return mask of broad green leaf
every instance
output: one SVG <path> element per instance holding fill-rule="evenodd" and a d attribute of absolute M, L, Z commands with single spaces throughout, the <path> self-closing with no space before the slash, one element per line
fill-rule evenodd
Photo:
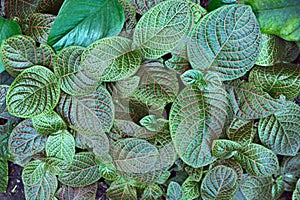
<path fill-rule="evenodd" d="M 114 118 L 114 107 L 111 96 L 106 89 L 102 87 L 98 87 L 98 89 L 92 93 L 82 96 L 72 96 L 63 94 L 58 104 L 58 112 L 69 125 L 73 129 L 78 131 L 82 131 L 86 133 L 102 133 L 105 131 L 109 131 L 112 126 Z"/>
<path fill-rule="evenodd" d="M 136 76 L 133 76 L 129 78 L 128 79 L 117 81 L 108 85 L 108 89 L 112 95 L 113 98 L 128 98 L 132 96 L 138 87 L 140 81 L 140 77 Z"/>
<path fill-rule="evenodd" d="M 45 169 L 45 163 L 40 160 L 36 160 L 29 162 L 24 168 L 22 172 L 22 180 L 24 184 L 24 185 L 31 186 L 35 185 L 40 182 L 43 178 L 45 174 L 46 170 Z"/>
<path fill-rule="evenodd" d="M 242 76 L 253 67 L 260 51 L 260 44 L 261 36 L 258 23 L 250 7 L 242 5 L 228 5 L 215 10 L 204 16 L 196 26 L 188 43 L 188 54 L 190 63 L 194 69 L 199 69 L 203 71 L 213 71 L 219 74 L 222 80 L 232 80 Z"/>
<path fill-rule="evenodd" d="M 181 187 L 177 182 L 171 181 L 168 186 L 167 191 L 167 198 L 165 199 L 170 200 L 178 200 L 182 198 L 182 189 Z"/>
<path fill-rule="evenodd" d="M 39 134 L 46 135 L 52 135 L 59 134 L 59 131 L 67 129 L 67 126 L 60 116 L 54 111 L 50 111 L 50 112 L 45 113 L 33 118 L 32 117 L 32 122 L 35 129 Z"/>
<path fill-rule="evenodd" d="M 34 128 L 31 120 L 27 119 L 18 124 L 13 130 L 10 136 L 8 144 L 9 146 L 9 152 L 13 155 L 17 157 L 26 157 L 31 156 L 44 150 L 46 141 L 46 137 L 39 134 Z"/>
<path fill-rule="evenodd" d="M 156 147 L 145 140 L 134 138 L 128 138 L 126 139 L 121 139 L 115 142 L 111 150 L 111 154 L 114 161 L 115 167 L 116 165 L 117 170 L 128 173 L 145 173 L 150 171 L 154 169 L 156 161 L 159 159 L 159 153 Z"/>
<path fill-rule="evenodd" d="M 283 95 L 279 99 L 275 99 L 271 97 L 268 93 L 263 91 L 262 88 L 254 86 L 252 83 L 243 82 L 239 81 L 233 81 L 230 85 L 226 85 L 229 92 L 231 100 L 233 104 L 233 110 L 236 118 L 245 119 L 243 120 L 248 120 L 266 117 L 274 113 L 285 105 L 286 101 Z"/>
<path fill-rule="evenodd" d="M 50 14 L 36 13 L 32 13 L 34 14 L 29 14 L 27 17 L 27 24 L 28 28 L 26 31 L 26 35 L 30 36 L 31 37 L 36 41 L 42 44 L 46 44 L 47 42 L 48 36 L 50 32 L 50 30 L 53 24 L 56 17 L 55 15 Z"/>
<path fill-rule="evenodd" d="M 159 185 L 155 184 L 150 184 L 152 185 L 149 185 L 145 188 L 141 197 L 141 200 L 154 200 L 159 199 L 163 196 L 163 192 L 161 188 L 160 189 Z"/>
<path fill-rule="evenodd" d="M 89 94 L 96 89 L 98 84 L 98 80 L 93 78 L 87 74 L 87 72 L 82 68 L 80 64 L 81 58 L 82 52 L 83 54 L 84 48 L 82 47 L 76 46 L 73 46 L 62 49 L 54 58 L 53 61 L 54 70 L 55 74 L 59 77 L 60 86 L 63 91 L 70 95 L 78 96 L 79 95 Z"/>
<path fill-rule="evenodd" d="M 73 187 L 83 187 L 94 183 L 100 179 L 101 178 L 94 156 L 90 153 L 86 152 L 82 152 L 75 155 L 72 163 L 68 169 L 63 173 L 59 175 L 59 181 L 66 185 Z"/>
<path fill-rule="evenodd" d="M 289 0 L 282 1 L 272 0 L 257 1 L 253 0 L 241 0 L 240 3 L 251 5 L 253 11 L 257 17 L 262 33 L 274 34 L 279 36 L 286 40 L 291 41 L 300 41 L 299 16 L 299 11 L 300 5 L 299 1 Z"/>
<path fill-rule="evenodd" d="M 83 0 L 65 0 L 61 8 L 51 29 L 48 39 L 48 44 L 52 46 L 57 51 L 58 51 L 68 46 L 76 45 L 81 46 L 88 46 L 93 42 L 101 38 L 112 36 L 119 34 L 122 29 L 124 22 L 124 11 L 122 7 L 117 0 Z"/>
<path fill-rule="evenodd" d="M 256 134 L 256 130 L 254 126 L 254 121 L 248 121 L 240 119 L 235 118 L 231 123 L 229 127 L 226 132 L 227 136 L 230 140 L 235 141 L 241 144 L 242 145 L 246 145 L 252 142 L 253 139 L 255 134 Z"/>
<path fill-rule="evenodd" d="M 233 199 L 237 192 L 238 188 L 237 176 L 234 170 L 228 167 L 221 165 L 216 167 L 215 167 L 208 172 L 204 178 L 201 185 L 201 196 L 203 200 L 211 200 L 215 199 L 222 200 L 228 200 Z"/>
<path fill-rule="evenodd" d="M 292 200 L 295 200 L 300 199 L 300 179 L 298 179 L 295 190 L 293 191 Z"/>
<path fill-rule="evenodd" d="M 2 193 L 6 192 L 6 191 L 8 184 L 8 178 L 9 174 L 8 169 L 8 161 L 5 159 L 0 157 L 0 178 L 1 176 L 0 181 L 0 193 Z"/>
<path fill-rule="evenodd" d="M 237 142 L 232 141 L 230 140 L 220 139 L 218 140 L 214 140 L 212 144 L 212 153 L 214 157 L 218 158 L 227 159 L 237 154 L 240 148 L 241 150 L 242 146 Z"/>
<path fill-rule="evenodd" d="M 234 155 L 236 159 L 242 166 L 242 167 L 246 169 L 247 173 L 256 176 L 262 177 L 266 177 L 276 173 L 279 168 L 279 165 L 278 160 L 276 156 L 272 151 L 261 145 L 255 144 L 249 144 L 238 151 L 238 153 Z"/>
<path fill-rule="evenodd" d="M 169 0 L 161 3 L 154 7 L 141 17 L 135 29 L 133 39 L 134 43 L 133 44 L 134 47 L 140 49 L 145 57 L 149 59 L 155 59 L 160 57 L 170 52 L 175 49 L 179 42 L 185 39 L 185 38 L 189 32 L 192 25 L 194 16 L 192 9 L 195 5 L 194 6 L 192 2 L 186 1 Z M 201 7 L 200 15 L 203 15 L 206 11 Z"/>
<path fill-rule="evenodd" d="M 99 166 L 99 172 L 101 176 L 102 177 L 106 180 L 113 181 L 118 179 L 118 176 L 117 171 L 113 164 L 104 164 L 100 163 Z"/>
<path fill-rule="evenodd" d="M 54 175 L 59 175 L 63 173 L 69 166 L 70 164 L 67 160 L 63 160 L 59 158 L 53 157 L 47 157 L 41 160 L 46 163 L 47 171 L 53 174 Z"/>
<path fill-rule="evenodd" d="M 295 155 L 297 156 L 291 157 L 285 157 L 281 165 L 281 174 L 283 178 L 284 183 L 285 191 L 292 191 L 296 188 L 295 187 L 297 181 L 300 177 L 300 154 Z"/>
<path fill-rule="evenodd" d="M 53 136 L 49 136 L 46 143 L 46 153 L 48 157 L 54 157 L 59 158 L 67 162 L 68 163 L 72 162 L 73 159 L 75 155 L 75 141 L 73 137 L 67 130 L 63 130 L 61 133 Z"/>
<path fill-rule="evenodd" d="M 41 200 L 41 199 L 45 200 L 49 200 L 53 198 L 58 185 L 58 182 L 56 176 L 48 172 L 46 172 L 43 178 L 36 184 L 32 186 L 30 186 L 24 185 L 25 197 L 26 199 L 35 200 Z"/>
<path fill-rule="evenodd" d="M 131 46 L 132 40 L 118 36 L 112 37 L 104 38 L 100 40 L 95 42 L 87 47 L 84 51 L 82 55 L 82 59 L 81 64 L 83 69 L 91 76 L 101 81 L 112 82 L 125 79 L 135 74 L 139 67 L 142 61 L 142 56 L 140 52 L 136 50 L 133 50 Z"/>
<path fill-rule="evenodd" d="M 38 115 L 49 112 L 54 109 L 58 102 L 60 94 L 60 91 L 57 77 L 48 69 L 42 66 L 35 66 L 30 68 L 23 71 L 14 81 L 11 85 L 8 91 L 6 98 L 7 107 L 9 112 L 14 115 L 20 117 L 27 118 L 31 118 Z"/>
<path fill-rule="evenodd" d="M 35 65 L 41 65 L 47 67 L 51 67 L 51 63 L 54 52 L 48 45 L 41 44 L 38 48 L 36 45 L 36 42 L 30 37 L 22 35 L 17 35 L 4 40 L 1 47 L 1 51 L 2 61 L 5 68 L 12 76 L 16 76 L 26 69 L 31 67 Z"/>
<path fill-rule="evenodd" d="M 215 90 L 201 91 L 195 86 L 186 86 L 177 97 L 171 108 L 170 115 L 170 130 L 175 149 L 182 160 L 189 165 L 196 168 L 212 163 L 216 159 L 212 157 L 211 150 L 212 141 L 218 138 L 222 132 L 223 127 L 227 117 L 226 111 L 228 107 L 228 96 L 225 90 L 221 88 L 216 88 Z"/>
<path fill-rule="evenodd" d="M 287 99 L 291 100 L 298 96 L 300 88 L 300 68 L 293 64 L 277 64 L 270 67 L 263 67 L 257 66 L 252 69 L 249 77 L 249 81 L 253 83 L 257 87 L 259 87 L 270 94 L 272 97 L 277 98 L 282 94 L 286 96 Z"/>
<path fill-rule="evenodd" d="M 92 200 L 96 198 L 96 196 L 98 185 L 96 184 L 92 184 L 84 187 L 72 187 L 64 185 L 57 191 L 56 196 L 58 199 L 63 200 Z"/>
<path fill-rule="evenodd" d="M 111 200 L 136 200 L 137 198 L 137 193 L 136 188 L 130 185 L 129 184 L 128 182 L 123 179 L 120 179 L 113 182 L 112 183 L 107 191 L 107 197 Z"/>
<path fill-rule="evenodd" d="M 296 104 L 292 102 L 287 102 L 286 106 L 276 112 L 272 115 L 266 118 L 260 119 L 258 127 L 258 131 L 259 137 L 262 143 L 267 146 L 275 153 L 281 155 L 291 156 L 295 156 L 300 149 L 300 140 L 299 142 L 300 134 L 300 107 Z"/>
<path fill-rule="evenodd" d="M 183 183 L 181 188 L 182 194 L 182 198 L 180 199 L 185 200 L 195 199 L 199 197 L 200 197 L 200 183 L 195 181 L 190 177 L 188 177 Z"/>

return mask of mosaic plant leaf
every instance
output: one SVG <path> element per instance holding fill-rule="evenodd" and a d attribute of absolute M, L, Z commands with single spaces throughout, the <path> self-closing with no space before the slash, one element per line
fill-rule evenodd
<path fill-rule="evenodd" d="M 32 186 L 38 184 L 43 178 L 46 171 L 45 168 L 45 163 L 40 160 L 34 160 L 36 161 L 32 161 L 25 166 L 22 173 L 22 179 L 25 185 L 30 186 Z"/>
<path fill-rule="evenodd" d="M 285 157 L 282 163 L 281 164 L 281 173 L 284 183 L 284 187 L 285 191 L 293 191 L 295 188 L 297 180 L 300 178 L 300 158 L 300 154 L 295 155 L 297 156 L 291 157 Z"/>
<path fill-rule="evenodd" d="M 182 189 L 180 185 L 176 182 L 171 181 L 168 186 L 167 191 L 167 198 L 168 200 L 172 200 L 181 199 L 182 197 Z"/>
<path fill-rule="evenodd" d="M 230 140 L 235 141 L 243 145 L 246 145 L 252 142 L 254 137 L 256 133 L 256 130 L 254 126 L 254 121 L 248 121 L 240 119 L 235 118 L 231 123 L 227 130 L 227 136 Z"/>
<path fill-rule="evenodd" d="M 107 191 L 107 197 L 112 200 L 136 200 L 137 198 L 137 193 L 136 189 L 132 186 L 127 183 L 124 179 L 119 179 L 119 180 L 112 182 L 111 186 L 110 187 Z"/>
<path fill-rule="evenodd" d="M 87 186 L 78 188 L 74 187 L 66 186 L 65 185 L 57 191 L 56 196 L 58 199 L 65 200 L 91 200 L 96 198 L 96 194 L 98 186 L 96 185 L 98 184 L 92 184 Z"/>
<path fill-rule="evenodd" d="M 200 184 L 192 179 L 193 178 L 188 177 L 183 183 L 181 187 L 182 195 L 182 200 L 194 199 L 200 197 Z"/>

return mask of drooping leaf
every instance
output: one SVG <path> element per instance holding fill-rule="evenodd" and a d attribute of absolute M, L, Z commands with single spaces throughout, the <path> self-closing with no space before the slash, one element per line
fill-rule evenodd
<path fill-rule="evenodd" d="M 226 86 L 229 92 L 231 100 L 233 103 L 233 108 L 236 118 L 247 120 L 266 117 L 274 113 L 285 105 L 286 101 L 282 95 L 279 99 L 272 98 L 268 93 L 263 91 L 262 88 L 254 86 L 252 83 L 241 82 L 239 81 L 235 81 L 230 84 Z"/>
<path fill-rule="evenodd" d="M 291 41 L 300 41 L 299 16 L 299 9 L 300 5 L 299 1 L 287 0 L 283 1 L 269 0 L 262 1 L 248 0 L 242 0 L 238 2 L 241 3 L 251 5 L 253 11 L 257 17 L 262 32 L 265 33 L 278 35 L 286 40 Z"/>
<path fill-rule="evenodd" d="M 193 167 L 197 167 L 204 166 L 213 162 L 216 159 L 212 157 L 211 150 L 212 141 L 219 138 L 227 116 L 226 110 L 228 106 L 228 99 L 226 91 L 221 88 L 216 88 L 215 90 L 205 91 L 201 91 L 195 86 L 188 86 L 183 89 L 172 106 L 170 113 L 170 129 L 175 148 L 179 156 L 184 162 Z"/>
<path fill-rule="evenodd" d="M 52 57 L 54 53 L 52 49 L 47 45 L 42 44 L 37 48 L 35 41 L 30 37 L 22 35 L 18 35 L 9 38 L 3 41 L 1 48 L 1 52 L 3 64 L 5 68 L 12 76 L 16 76 L 26 69 L 31 67 L 35 65 L 41 65 L 47 67 L 51 67 Z"/>
<path fill-rule="evenodd" d="M 246 145 L 252 142 L 253 139 L 255 134 L 256 134 L 256 130 L 254 126 L 254 121 L 248 121 L 240 119 L 235 118 L 231 123 L 226 133 L 228 138 L 233 141 L 235 141 L 241 144 L 242 145 Z"/>
<path fill-rule="evenodd" d="M 102 87 L 98 87 L 98 89 L 92 93 L 82 96 L 71 96 L 63 94 L 58 104 L 58 112 L 69 125 L 72 128 L 78 131 L 82 131 L 86 133 L 102 133 L 105 131 L 109 131 L 112 126 L 114 118 L 114 106 L 112 101 L 111 96 L 106 89 Z"/>
<path fill-rule="evenodd" d="M 180 199 L 184 200 L 195 199 L 199 197 L 200 197 L 200 183 L 193 180 L 192 178 L 188 177 L 183 183 L 181 188 L 182 194 L 182 198 Z"/>
<path fill-rule="evenodd" d="M 82 152 L 75 155 L 73 160 L 72 163 L 69 168 L 59 175 L 59 181 L 66 185 L 73 187 L 83 187 L 94 183 L 99 180 L 101 176 L 100 175 L 97 164 L 96 164 L 94 156 L 90 153 L 86 152 Z"/>
<path fill-rule="evenodd" d="M 203 71 L 213 71 L 219 74 L 222 80 L 232 80 L 243 76 L 246 72 L 252 68 L 260 51 L 260 44 L 261 36 L 258 23 L 250 7 L 242 5 L 228 5 L 215 10 L 204 16 L 194 29 L 191 39 L 188 43 L 188 54 L 190 63 L 194 69 L 199 69 Z"/>
<path fill-rule="evenodd" d="M 8 91 L 6 98 L 7 107 L 9 112 L 14 115 L 20 117 L 26 118 L 30 118 L 41 114 L 46 113 L 54 109 L 54 108 L 58 102 L 60 94 L 60 91 L 57 77 L 48 69 L 42 66 L 34 66 L 23 71 L 14 81 L 11 85 Z"/>
<path fill-rule="evenodd" d="M 295 200 L 300 199 L 300 179 L 298 179 L 295 190 L 293 191 L 292 200 Z"/>
<path fill-rule="evenodd" d="M 177 200 L 182 198 L 182 189 L 181 187 L 177 182 L 171 181 L 168 186 L 167 191 L 167 200 Z"/>
<path fill-rule="evenodd" d="M 0 157 L 0 178 L 1 176 L 0 181 L 0 192 L 2 193 L 6 192 L 6 191 L 8 184 L 8 163 L 6 159 Z"/>
<path fill-rule="evenodd" d="M 228 167 L 221 165 L 216 167 L 215 167 L 207 173 L 202 182 L 201 187 L 201 196 L 203 200 L 210 200 L 214 199 L 223 200 L 228 200 L 233 199 L 236 193 L 237 193 L 238 185 L 237 180 L 237 176 L 234 170 Z"/>
<path fill-rule="evenodd" d="M 297 156 L 291 157 L 286 157 L 283 161 L 281 165 L 281 174 L 283 178 L 285 191 L 292 191 L 296 188 L 295 187 L 297 181 L 300 177 L 300 154 L 295 155 Z"/>
<path fill-rule="evenodd" d="M 300 88 L 300 68 L 295 65 L 291 64 L 277 64 L 270 67 L 263 67 L 257 66 L 252 69 L 248 79 L 256 86 L 261 88 L 265 91 L 269 93 L 272 97 L 277 98 L 282 94 L 286 96 L 287 99 L 291 100 L 298 96 Z"/>
<path fill-rule="evenodd" d="M 93 184 L 83 187 L 72 187 L 64 185 L 64 186 L 57 191 L 56 196 L 59 200 L 93 200 L 96 198 L 96 194 L 98 186 L 97 184 Z"/>
<path fill-rule="evenodd" d="M 241 146 L 238 142 L 235 142 L 230 140 L 221 139 L 217 140 L 214 140 L 212 146 L 212 153 L 214 157 L 219 158 L 227 159 L 233 156 L 238 153 L 238 150 L 242 148 L 242 144 Z"/>
<path fill-rule="evenodd" d="M 87 74 L 87 72 L 82 68 L 80 64 L 81 59 L 81 55 L 85 49 L 83 47 L 75 46 L 70 46 L 62 50 L 55 56 L 53 60 L 54 70 L 55 74 L 59 77 L 60 85 L 61 89 L 68 94 L 76 96 L 90 93 L 96 89 L 98 85 L 98 80 L 93 78 Z"/>
<path fill-rule="evenodd" d="M 136 200 L 137 198 L 137 193 L 136 188 L 132 186 L 127 182 L 123 179 L 120 179 L 113 182 L 112 183 L 107 191 L 107 197 L 111 200 Z"/>
<path fill-rule="evenodd" d="M 88 46 L 93 42 L 101 38 L 112 36 L 119 34 L 123 26 L 124 22 L 124 11 L 122 7 L 117 0 L 109 0 L 111 1 L 103 0 L 100 1 L 96 0 L 65 0 L 51 29 L 48 39 L 48 44 L 52 46 L 56 51 L 58 51 L 68 46 Z"/>
<path fill-rule="evenodd" d="M 29 162 L 24 168 L 22 172 L 22 180 L 24 184 L 28 186 L 32 186 L 38 184 L 44 177 L 46 171 L 45 168 L 45 163 L 40 160 L 36 160 Z"/>
<path fill-rule="evenodd" d="M 95 42 L 86 48 L 82 55 L 82 59 L 81 64 L 83 69 L 91 76 L 101 81 L 112 82 L 128 78 L 134 74 L 138 69 L 142 61 L 142 56 L 140 52 L 136 50 L 133 50 L 131 46 L 132 40 L 119 36 L 104 38 L 100 40 Z"/>
<path fill-rule="evenodd" d="M 159 185 L 155 184 L 150 184 L 152 185 L 149 185 L 145 188 L 141 197 L 141 200 L 154 200 L 159 199 L 163 196 L 163 192 L 161 188 L 160 189 Z"/>

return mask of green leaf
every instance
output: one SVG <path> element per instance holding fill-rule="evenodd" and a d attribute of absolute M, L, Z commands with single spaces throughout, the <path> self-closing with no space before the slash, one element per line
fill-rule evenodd
<path fill-rule="evenodd" d="M 298 96 L 300 88 L 300 68 L 295 65 L 291 64 L 277 64 L 270 67 L 261 67 L 257 66 L 252 69 L 249 77 L 249 81 L 253 83 L 256 86 L 261 88 L 265 91 L 269 93 L 272 97 L 277 98 L 282 94 L 286 96 L 287 99 L 291 100 Z"/>
<path fill-rule="evenodd" d="M 37 6 L 40 1 L 41 0 L 6 0 L 5 3 L 5 9 L 4 11 L 6 16 L 9 17 L 17 17 L 23 19 L 25 19 L 28 14 L 33 13 L 37 10 Z"/>
<path fill-rule="evenodd" d="M 45 113 L 33 118 L 32 117 L 32 122 L 35 129 L 39 134 L 43 135 L 47 135 L 58 134 L 60 130 L 64 130 L 67 129 L 67 126 L 60 116 L 54 111 L 50 111 L 50 112 Z"/>
<path fill-rule="evenodd" d="M 145 140 L 134 138 L 129 138 L 125 139 L 121 139 L 115 142 L 111 150 L 111 154 L 114 161 L 115 167 L 116 165 L 117 170 L 124 172 L 131 173 L 145 173 L 150 171 L 154 169 L 156 163 L 159 157 L 159 153 L 156 147 Z"/>
<path fill-rule="evenodd" d="M 82 59 L 81 64 L 83 69 L 91 76 L 102 81 L 111 82 L 126 79 L 135 74 L 139 67 L 142 61 L 142 56 L 140 52 L 136 50 L 133 50 L 131 46 L 132 42 L 131 40 L 123 37 L 116 36 L 114 37 L 104 38 L 100 40 L 95 42 L 86 48 L 82 55 Z"/>
<path fill-rule="evenodd" d="M 0 159 L 7 160 L 5 159 L 10 159 L 12 157 L 9 152 L 8 149 L 8 144 L 9 138 L 11 133 L 9 132 L 5 132 L 7 133 L 1 133 L 0 136 Z"/>
<path fill-rule="evenodd" d="M 219 166 L 217 165 L 222 165 L 230 168 L 234 170 L 237 176 L 237 182 L 240 183 L 242 181 L 243 177 L 243 172 L 244 174 L 242 166 L 233 158 L 229 158 L 231 159 L 219 159 L 217 162 L 213 163 L 212 167 Z"/>
<path fill-rule="evenodd" d="M 39 199 L 49 200 L 53 197 L 57 188 L 58 184 L 56 176 L 48 172 L 46 172 L 43 178 L 36 184 L 32 186 L 30 186 L 24 185 L 25 197 L 26 199 L 35 200 L 41 200 Z"/>
<path fill-rule="evenodd" d="M 214 10 L 220 7 L 225 5 L 232 4 L 236 3 L 238 0 L 210 0 L 212 1 L 208 1 L 205 5 L 206 9 L 209 11 L 210 11 Z"/>
<path fill-rule="evenodd" d="M 6 159 L 0 157 L 0 178 L 1 176 L 0 181 L 0 191 L 1 193 L 5 193 L 7 189 L 8 183 L 8 174 L 9 176 L 8 167 L 8 163 Z"/>
<path fill-rule="evenodd" d="M 185 200 L 195 199 L 199 197 L 200 197 L 200 183 L 199 183 L 195 181 L 190 177 L 188 177 L 183 183 L 181 188 L 182 194 L 182 198 L 180 199 Z"/>
<path fill-rule="evenodd" d="M 153 200 L 160 199 L 162 197 L 163 193 L 162 189 L 158 186 L 160 185 L 154 184 L 150 184 L 152 185 L 149 185 L 145 188 L 141 197 L 141 200 Z"/>
<path fill-rule="evenodd" d="M 53 157 L 48 157 L 41 160 L 46 163 L 46 170 L 54 175 L 58 175 L 62 174 L 69 166 L 71 164 L 66 161 L 68 160 L 63 160 L 59 158 Z"/>
<path fill-rule="evenodd" d="M 236 194 L 238 189 L 237 176 L 234 170 L 228 167 L 221 165 L 216 167 L 215 167 L 207 173 L 202 182 L 201 187 L 201 196 L 203 200 L 210 200 L 214 199 L 223 200 L 228 200 L 233 199 Z"/>
<path fill-rule="evenodd" d="M 24 167 L 24 168 L 22 172 L 22 180 L 24 184 L 24 185 L 31 186 L 38 184 L 43 178 L 45 174 L 46 170 L 45 169 L 45 163 L 40 160 L 35 160 L 30 162 Z"/>
<path fill-rule="evenodd" d="M 46 143 L 46 153 L 48 157 L 54 157 L 59 158 L 67 162 L 68 163 L 72 162 L 73 159 L 75 155 L 75 141 L 73 137 L 67 130 L 63 130 L 61 133 L 53 136 L 49 136 Z"/>
<path fill-rule="evenodd" d="M 138 87 L 140 81 L 140 77 L 136 76 L 132 76 L 132 77 L 123 80 L 117 81 L 113 83 L 108 84 L 108 89 L 112 95 L 113 98 L 127 98 L 132 97 L 135 91 Z"/>
<path fill-rule="evenodd" d="M 42 44 L 46 44 L 47 42 L 48 36 L 50 32 L 52 26 L 56 17 L 55 15 L 49 14 L 38 13 L 35 13 L 27 15 L 27 24 L 28 28 L 26 31 L 26 35 L 30 36 L 31 37 L 36 41 Z"/>
<path fill-rule="evenodd" d="M 277 99 L 272 98 L 269 94 L 263 91 L 262 88 L 254 86 L 252 83 L 243 82 L 236 80 L 238 81 L 231 82 L 231 85 L 226 85 L 230 95 L 231 101 L 233 104 L 233 108 L 236 118 L 247 120 L 267 117 L 268 116 L 274 113 L 285 105 L 286 101 L 283 95 L 279 97 L 281 98 Z"/>
<path fill-rule="evenodd" d="M 100 163 L 99 166 L 99 172 L 101 176 L 102 177 L 106 180 L 112 181 L 117 180 L 118 176 L 117 171 L 113 164 L 104 164 Z"/>
<path fill-rule="evenodd" d="M 246 146 L 238 151 L 238 152 L 235 156 L 236 160 L 246 169 L 247 173 L 251 174 L 252 175 L 262 177 L 266 177 L 276 173 L 279 168 L 279 165 L 278 160 L 276 156 L 272 151 L 261 145 L 255 144 L 248 144 L 250 145 Z"/>
<path fill-rule="evenodd" d="M 130 185 L 129 184 L 128 182 L 123 179 L 120 179 L 113 182 L 112 183 L 107 191 L 107 197 L 111 200 L 136 200 L 137 198 L 137 193 L 136 188 Z"/>
<path fill-rule="evenodd" d="M 187 172 L 188 175 L 193 181 L 200 182 L 202 178 L 203 173 L 203 169 L 202 167 L 198 168 L 194 168 L 187 166 L 183 169 Z"/>
<path fill-rule="evenodd" d="M 168 186 L 167 191 L 167 198 L 165 199 L 170 200 L 178 200 L 182 198 L 182 189 L 181 187 L 177 182 L 171 181 Z"/>
<path fill-rule="evenodd" d="M 254 126 L 254 121 L 248 121 L 240 119 L 235 118 L 231 123 L 226 133 L 228 138 L 233 141 L 235 141 L 241 144 L 242 145 L 246 145 L 252 142 L 253 139 L 256 133 L 256 130 Z"/>
<path fill-rule="evenodd" d="M 211 150 L 212 141 L 219 138 L 227 117 L 228 99 L 226 91 L 221 88 L 216 88 L 215 90 L 201 91 L 195 86 L 188 86 L 181 91 L 171 108 L 170 115 L 170 131 L 175 148 L 180 158 L 189 165 L 196 168 L 212 163 L 216 159 L 212 157 Z"/>
<path fill-rule="evenodd" d="M 219 158 L 227 159 L 233 156 L 238 153 L 238 150 L 242 148 L 242 147 L 243 146 L 238 143 L 230 140 L 220 139 L 218 140 L 214 140 L 212 144 L 212 153 L 214 157 Z"/>
<path fill-rule="evenodd" d="M 20 117 L 27 118 L 31 118 L 38 115 L 49 112 L 54 109 L 58 102 L 60 94 L 60 91 L 57 77 L 48 69 L 44 67 L 40 66 L 35 66 L 30 68 L 23 71 L 14 81 L 11 85 L 8 91 L 6 98 L 7 107 L 9 112 L 14 115 Z"/>
<path fill-rule="evenodd" d="M 258 127 L 258 131 L 259 137 L 262 143 L 267 146 L 275 153 L 281 155 L 291 156 L 295 156 L 300 149 L 300 140 L 299 142 L 300 134 L 300 107 L 296 104 L 292 102 L 288 102 L 285 107 L 266 118 L 260 119 Z"/>
<path fill-rule="evenodd" d="M 190 63 L 194 69 L 199 69 L 203 71 L 213 71 L 217 73 L 222 80 L 232 80 L 242 76 L 253 67 L 260 51 L 260 44 L 261 36 L 258 23 L 250 7 L 241 5 L 228 5 L 215 10 L 204 16 L 196 26 L 188 43 L 188 55 Z"/>
<path fill-rule="evenodd" d="M 4 40 L 1 47 L 1 51 L 2 61 L 5 68 L 12 76 L 16 76 L 26 69 L 31 67 L 35 65 L 41 65 L 47 67 L 51 67 L 52 56 L 54 55 L 54 51 L 47 45 L 42 44 L 38 47 L 36 46 L 36 42 L 30 37 L 22 35 L 17 35 Z"/>
<path fill-rule="evenodd" d="M 81 56 L 85 48 L 77 46 L 72 46 L 63 49 L 55 56 L 53 60 L 54 70 L 55 74 L 59 77 L 60 85 L 61 89 L 68 94 L 76 96 L 81 95 L 88 94 L 95 90 L 98 84 L 98 80 L 95 79 L 88 75 L 86 71 L 80 66 Z"/>
<path fill-rule="evenodd" d="M 295 155 L 297 156 L 291 157 L 285 157 L 281 165 L 281 174 L 283 178 L 284 183 L 285 191 L 292 191 L 296 188 L 295 187 L 297 181 L 300 177 L 300 154 Z"/>
<path fill-rule="evenodd" d="M 96 184 L 92 184 L 84 187 L 77 187 L 63 186 L 57 191 L 56 196 L 58 199 L 63 200 L 91 200 L 96 198 L 96 196 L 98 185 Z"/>
<path fill-rule="evenodd" d="M 274 34 L 279 36 L 286 40 L 291 41 L 300 41 L 299 16 L 299 10 L 300 6 L 299 1 L 289 0 L 284 1 L 268 0 L 263 1 L 247 0 L 243 0 L 239 2 L 241 3 L 251 5 L 253 11 L 257 17 L 262 33 Z"/>
<path fill-rule="evenodd" d="M 52 46 L 57 51 L 58 51 L 68 46 L 76 45 L 81 46 L 88 46 L 93 42 L 101 38 L 112 36 L 119 34 L 123 26 L 125 17 L 124 12 L 122 7 L 117 0 L 83 0 L 66 0 L 63 4 L 53 25 L 48 38 L 48 44 Z"/>
<path fill-rule="evenodd" d="M 114 118 L 114 107 L 111 96 L 106 89 L 102 87 L 98 87 L 98 89 L 92 93 L 82 96 L 72 96 L 63 94 L 58 104 L 58 112 L 69 125 L 73 129 L 78 131 L 82 131 L 86 133 L 102 133 L 106 131 L 109 131 L 112 126 Z"/>
<path fill-rule="evenodd" d="M 82 152 L 75 155 L 72 163 L 70 167 L 63 173 L 59 175 L 59 181 L 66 185 L 73 187 L 83 187 L 94 183 L 100 179 L 101 178 L 94 156 L 90 153 L 86 152 Z"/>
<path fill-rule="evenodd" d="M 46 137 L 39 134 L 34 128 L 31 120 L 27 119 L 18 124 L 13 130 L 10 136 L 8 144 L 9 144 L 9 152 L 13 155 L 17 157 L 26 157 L 31 156 L 44 150 L 46 141 Z"/>
<path fill-rule="evenodd" d="M 185 1 L 169 0 L 171 1 L 165 1 L 161 3 L 154 7 L 141 17 L 135 29 L 133 38 L 134 44 L 133 43 L 134 48 L 140 49 L 145 57 L 149 59 L 155 59 L 160 57 L 170 52 L 175 49 L 179 42 L 185 39 L 190 30 L 193 23 L 193 17 L 192 6 L 195 6 L 191 3 L 193 2 Z M 206 12 L 202 7 L 201 14 L 202 15 Z"/>
<path fill-rule="evenodd" d="M 140 124 L 146 128 L 147 130 L 152 131 L 159 131 L 163 128 L 165 121 L 164 123 L 164 119 L 155 119 L 157 118 L 153 115 L 148 115 L 144 117 L 140 120 Z"/>
<path fill-rule="evenodd" d="M 300 199 L 300 179 L 298 179 L 295 190 L 293 191 L 292 200 L 295 200 Z"/>

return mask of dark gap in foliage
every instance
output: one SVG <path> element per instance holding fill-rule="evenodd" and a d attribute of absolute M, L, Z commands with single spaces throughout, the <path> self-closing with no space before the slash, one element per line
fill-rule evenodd
<path fill-rule="evenodd" d="M 143 15 L 141 15 L 138 13 L 136 13 L 136 20 L 139 21 L 142 16 Z"/>
<path fill-rule="evenodd" d="M 200 3 L 201 6 L 205 8 L 206 7 L 208 6 L 211 0 L 201 0 Z"/>
<path fill-rule="evenodd" d="M 171 53 L 167 53 L 169 54 L 166 54 L 163 56 L 162 57 L 164 61 L 166 61 L 172 58 L 172 54 Z"/>
<path fill-rule="evenodd" d="M 0 125 L 4 125 L 9 121 L 7 119 L 1 118 L 0 119 Z"/>
<path fill-rule="evenodd" d="M 170 103 L 166 104 L 165 108 L 164 108 L 166 112 L 166 116 L 163 116 L 168 120 L 169 120 L 169 116 L 172 104 L 173 103 Z"/>

